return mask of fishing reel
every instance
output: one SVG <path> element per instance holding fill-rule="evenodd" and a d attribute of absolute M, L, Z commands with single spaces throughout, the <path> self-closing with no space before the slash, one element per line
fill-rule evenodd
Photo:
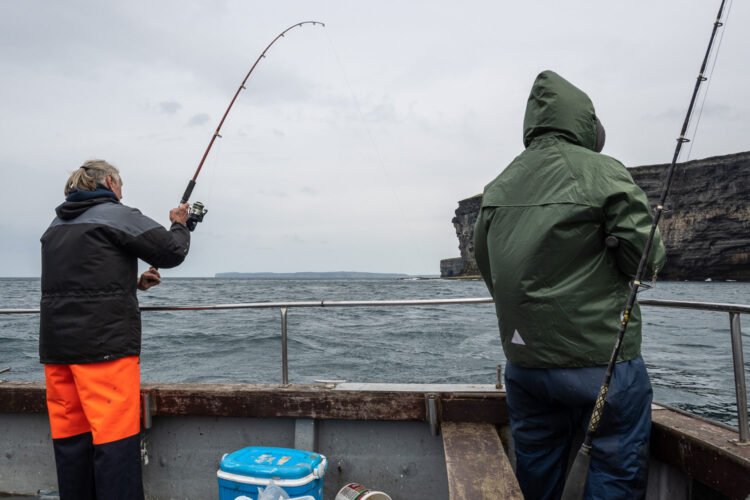
<path fill-rule="evenodd" d="M 203 219 L 207 211 L 202 203 L 196 200 L 188 210 L 189 215 L 186 225 L 190 232 L 194 231 L 198 223 L 203 221 Z"/>

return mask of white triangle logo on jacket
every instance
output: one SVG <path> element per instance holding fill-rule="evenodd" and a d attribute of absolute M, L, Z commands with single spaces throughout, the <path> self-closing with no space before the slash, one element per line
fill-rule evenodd
<path fill-rule="evenodd" d="M 522 345 L 526 345 L 525 343 L 521 337 L 517 329 L 514 332 L 511 342 L 511 343 L 516 344 Z"/>

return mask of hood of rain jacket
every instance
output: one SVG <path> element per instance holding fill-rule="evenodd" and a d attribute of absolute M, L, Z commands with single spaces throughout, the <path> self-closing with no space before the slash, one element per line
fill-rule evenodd
<path fill-rule="evenodd" d="M 552 71 L 544 71 L 536 78 L 529 97 L 524 120 L 523 139 L 526 149 L 497 177 L 485 187 L 482 205 L 475 228 L 475 255 L 479 269 L 494 299 L 504 351 L 508 360 L 519 366 L 534 368 L 580 367 L 607 364 L 612 351 L 623 309 L 653 220 L 647 198 L 621 163 L 611 157 L 597 153 L 597 119 L 592 102 L 585 93 Z M 639 355 L 641 342 L 641 317 L 637 303 L 632 312 L 619 360 L 629 360 Z M 647 279 L 665 263 L 665 250 L 657 231 L 647 266 Z M 618 237 L 619 247 L 610 250 L 604 243 L 608 235 Z"/>

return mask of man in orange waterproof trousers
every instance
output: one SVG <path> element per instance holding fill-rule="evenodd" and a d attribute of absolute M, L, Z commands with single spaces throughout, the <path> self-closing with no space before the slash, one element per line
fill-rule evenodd
<path fill-rule="evenodd" d="M 141 327 L 137 293 L 160 283 L 160 276 L 155 267 L 167 268 L 179 265 L 188 254 L 190 234 L 185 224 L 188 218 L 186 203 L 170 211 L 171 229 L 167 229 L 134 209 L 121 204 L 122 182 L 118 170 L 103 160 L 90 160 L 74 172 L 65 184 L 66 201 L 56 208 L 57 216 L 42 237 L 42 295 L 40 311 L 40 361 L 44 363 L 48 409 L 61 500 L 138 500 L 144 498 L 140 458 L 140 369 Z M 154 266 L 137 278 L 138 258 Z"/>

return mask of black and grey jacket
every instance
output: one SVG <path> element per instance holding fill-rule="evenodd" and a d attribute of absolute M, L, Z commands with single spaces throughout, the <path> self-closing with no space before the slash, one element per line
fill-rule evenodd
<path fill-rule="evenodd" d="M 137 262 L 139 258 L 151 265 L 161 268 L 172 268 L 183 262 L 189 250 L 190 234 L 185 225 L 174 223 L 169 231 L 136 209 L 125 206 L 113 198 L 105 196 L 83 201 L 67 201 L 56 208 L 57 216 L 42 237 L 42 289 L 40 327 L 40 362 L 54 364 L 77 364 L 99 362 L 140 354 L 141 338 L 140 314 L 137 297 Z"/>

